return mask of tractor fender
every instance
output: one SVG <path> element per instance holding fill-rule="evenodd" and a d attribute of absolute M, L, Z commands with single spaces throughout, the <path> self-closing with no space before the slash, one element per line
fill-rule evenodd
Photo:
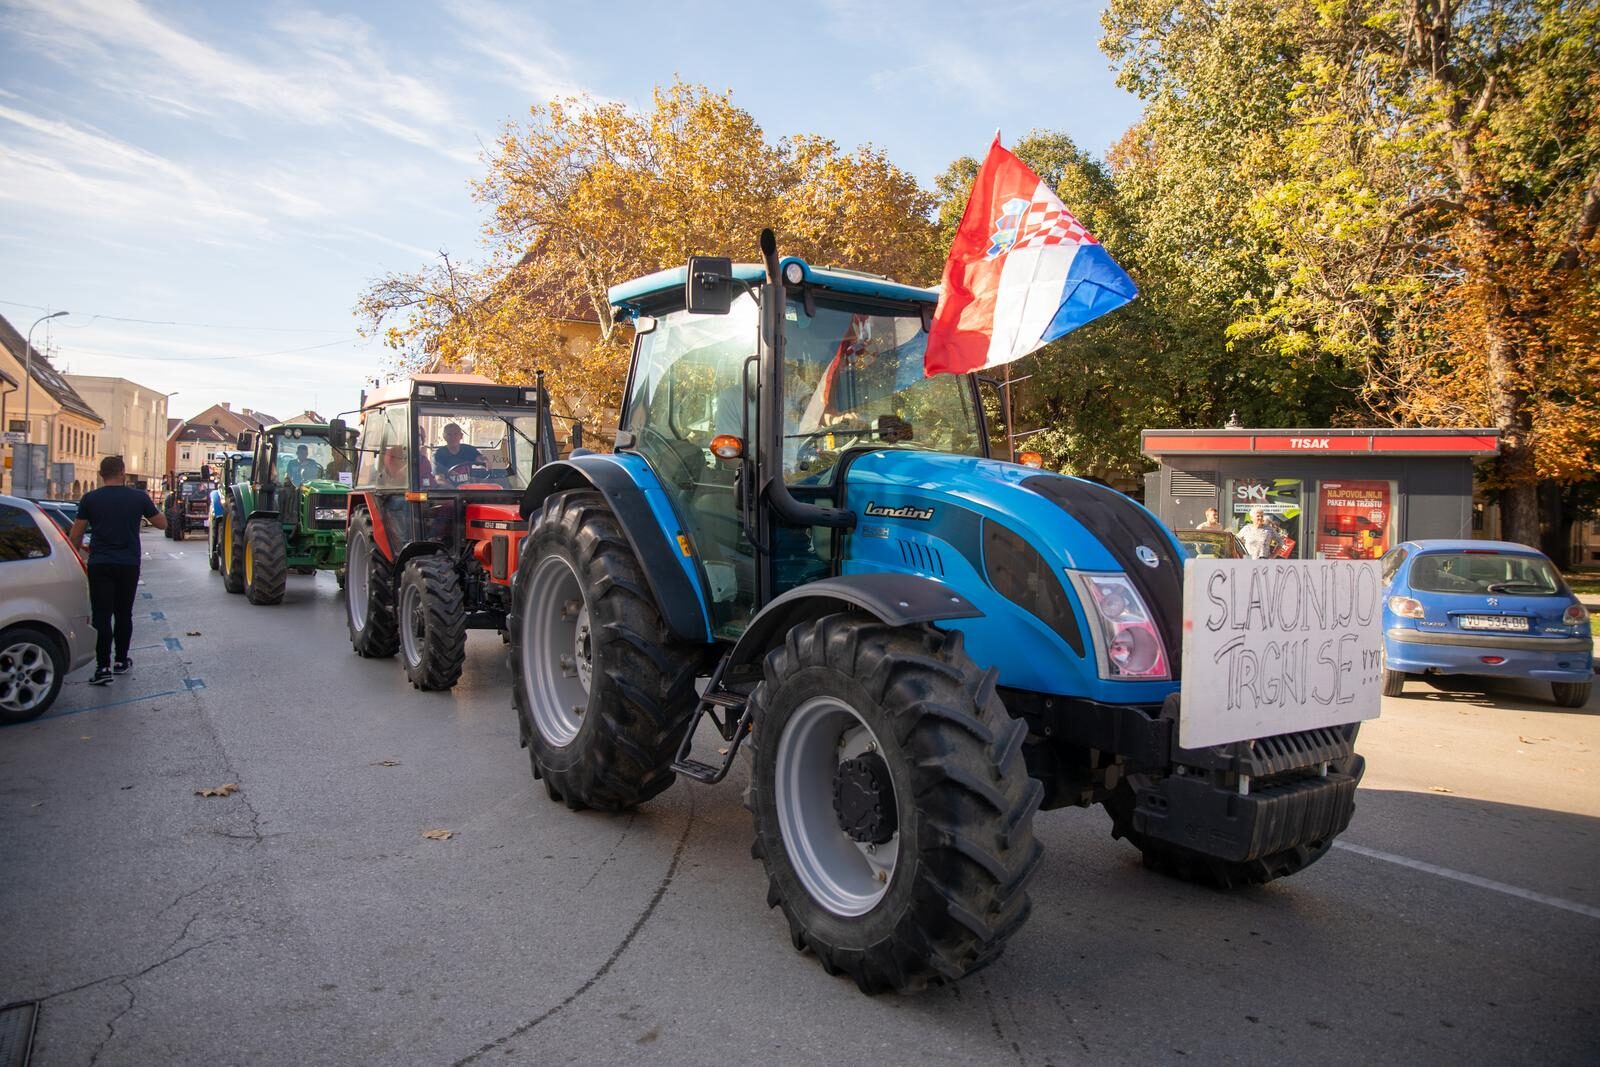
<path fill-rule="evenodd" d="M 390 542 L 387 526 L 378 498 L 373 494 L 361 491 L 356 491 L 351 493 L 348 503 L 346 535 L 358 511 L 366 510 L 370 516 L 373 528 L 373 536 L 378 550 L 385 560 L 392 560 L 394 553 L 393 547 Z"/>
<path fill-rule="evenodd" d="M 706 586 L 696 558 L 679 547 L 689 543 L 682 535 L 682 526 L 656 476 L 641 456 L 624 453 L 583 455 L 546 464 L 537 471 L 523 495 L 519 513 L 530 522 L 552 493 L 578 488 L 591 488 L 603 494 L 641 565 L 655 601 L 671 633 L 680 640 L 709 644 L 712 639 Z M 523 539 L 524 553 L 532 542 L 531 537 Z"/>
<path fill-rule="evenodd" d="M 407 563 L 411 560 L 423 556 L 446 553 L 446 547 L 443 543 L 436 541 L 417 541 L 406 544 L 393 563 L 393 574 L 397 589 L 401 576 Z"/>
<path fill-rule="evenodd" d="M 765 654 L 783 642 L 792 628 L 838 612 L 866 613 L 891 626 L 913 625 L 944 620 L 980 618 L 985 614 L 951 586 L 918 575 L 886 572 L 841 575 L 794 588 L 774 599 L 753 619 L 730 652 L 722 670 L 729 682 L 758 679 Z"/>

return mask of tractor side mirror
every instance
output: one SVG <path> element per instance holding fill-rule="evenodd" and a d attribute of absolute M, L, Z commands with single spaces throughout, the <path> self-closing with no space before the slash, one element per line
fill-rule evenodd
<path fill-rule="evenodd" d="M 341 449 L 348 447 L 349 441 L 349 432 L 346 424 L 341 418 L 335 418 L 329 422 L 329 438 L 334 447 Z"/>
<path fill-rule="evenodd" d="M 911 424 L 892 414 L 879 415 L 877 422 L 877 435 L 880 440 L 890 443 L 895 443 L 914 440 L 914 428 Z"/>
<path fill-rule="evenodd" d="M 238 451 L 254 451 L 255 435 L 249 431 L 241 431 L 237 437 L 236 446 Z"/>
<path fill-rule="evenodd" d="M 689 259 L 685 289 L 686 310 L 692 314 L 704 314 L 725 315 L 729 313 L 733 299 L 732 262 L 729 257 L 714 257 L 696 256 Z"/>

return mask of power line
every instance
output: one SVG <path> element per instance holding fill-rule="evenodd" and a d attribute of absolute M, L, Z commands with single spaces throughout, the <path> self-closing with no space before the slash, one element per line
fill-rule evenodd
<path fill-rule="evenodd" d="M 235 325 L 191 322 L 172 320 L 152 320 L 104 314 L 87 315 L 87 322 L 66 324 L 67 328 L 83 328 L 97 320 L 102 320 L 145 325 L 174 326 L 193 328 L 220 329 L 255 332 L 265 332 L 326 334 L 342 331 L 329 329 L 291 328 Z M 48 311 L 52 309 L 30 304 L 0 299 L 0 304 L 40 311 Z"/>
<path fill-rule="evenodd" d="M 117 355 L 113 358 L 137 361 L 190 362 L 215 361 L 261 358 L 319 350 L 353 343 L 357 338 L 346 338 L 335 341 L 285 350 L 243 354 L 211 356 L 149 356 Z"/>

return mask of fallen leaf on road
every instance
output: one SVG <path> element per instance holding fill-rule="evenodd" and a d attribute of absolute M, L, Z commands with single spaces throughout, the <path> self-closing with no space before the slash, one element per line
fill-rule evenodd
<path fill-rule="evenodd" d="M 1534 737 L 1519 735 L 1519 741 L 1528 744 L 1532 744 L 1544 741 L 1550 741 L 1554 738 L 1546 736 L 1536 736 Z"/>
<path fill-rule="evenodd" d="M 228 797 L 239 789 L 238 783 L 227 783 L 218 787 L 212 788 L 203 788 L 195 791 L 195 794 L 203 797 Z"/>
<path fill-rule="evenodd" d="M 723 755 L 727 755 L 729 750 L 727 746 L 720 746 L 717 750 L 718 754 Z"/>
<path fill-rule="evenodd" d="M 1445 787 L 1437 786 L 1432 786 L 1428 788 L 1432 792 L 1447 794 L 1453 793 L 1453 790 Z"/>
<path fill-rule="evenodd" d="M 375 766 L 388 767 L 392 767 L 401 765 L 399 761 L 386 759 L 373 764 Z"/>
<path fill-rule="evenodd" d="M 422 836 L 427 839 L 443 841 L 451 839 L 454 835 L 453 831 L 446 829 L 431 829 L 424 832 Z"/>
<path fill-rule="evenodd" d="M 196 630 L 192 631 L 186 631 L 186 636 L 201 636 L 203 632 Z"/>

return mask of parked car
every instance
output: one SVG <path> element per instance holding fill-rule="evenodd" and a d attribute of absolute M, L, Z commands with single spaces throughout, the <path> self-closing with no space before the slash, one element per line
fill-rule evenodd
<path fill-rule="evenodd" d="M 38 504 L 18 497 L 0 495 L 0 725 L 19 723 L 42 715 L 55 701 L 65 675 L 94 661 L 96 632 L 92 629 L 85 565 L 57 524 Z"/>
<path fill-rule="evenodd" d="M 1236 559 L 1245 558 L 1246 555 L 1235 534 L 1226 530 L 1179 530 L 1174 533 L 1188 558 L 1215 558 Z"/>
<path fill-rule="evenodd" d="M 78 502 L 69 500 L 34 500 L 33 502 L 55 523 L 64 534 L 70 534 L 70 530 L 77 517 L 78 509 Z M 87 531 L 83 538 L 84 545 L 89 546 L 92 537 Z"/>
<path fill-rule="evenodd" d="M 1465 540 L 1421 540 L 1401 543 L 1381 558 L 1381 573 L 1387 586 L 1383 610 L 1385 641 L 1384 695 L 1399 695 L 1407 676 L 1419 674 L 1523 678 L 1549 681 L 1556 704 L 1581 708 L 1590 698 L 1593 675 L 1593 645 L 1587 613 L 1546 556 L 1528 546 L 1505 542 Z"/>

